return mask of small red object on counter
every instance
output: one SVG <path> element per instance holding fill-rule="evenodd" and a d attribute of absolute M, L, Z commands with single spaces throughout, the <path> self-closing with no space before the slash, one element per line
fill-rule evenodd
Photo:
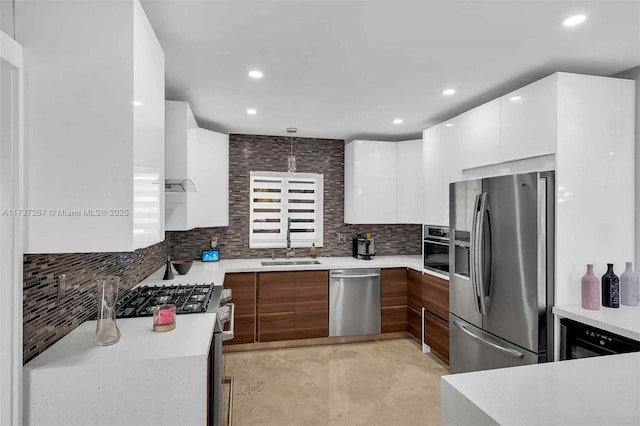
<path fill-rule="evenodd" d="M 176 309 L 175 305 L 168 304 L 166 305 L 159 305 L 154 308 L 153 323 L 153 331 L 158 332 L 164 332 L 173 330 L 176 326 Z"/>

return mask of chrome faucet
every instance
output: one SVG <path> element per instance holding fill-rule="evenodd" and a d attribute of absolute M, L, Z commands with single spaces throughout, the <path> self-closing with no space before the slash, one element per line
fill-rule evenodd
<path fill-rule="evenodd" d="M 290 238 L 291 230 L 291 219 L 289 216 L 288 220 L 287 229 L 287 249 L 285 255 L 287 259 L 291 258 L 291 257 L 295 256 L 295 252 L 291 247 L 291 236 Z"/>

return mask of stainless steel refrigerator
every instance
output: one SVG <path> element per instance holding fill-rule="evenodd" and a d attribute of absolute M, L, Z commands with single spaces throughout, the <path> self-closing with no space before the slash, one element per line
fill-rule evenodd
<path fill-rule="evenodd" d="M 554 172 L 535 172 L 454 183 L 450 184 L 450 373 L 457 373 L 545 362 L 552 359 L 553 323 L 551 314 L 554 292 L 554 211 L 555 189 Z"/>

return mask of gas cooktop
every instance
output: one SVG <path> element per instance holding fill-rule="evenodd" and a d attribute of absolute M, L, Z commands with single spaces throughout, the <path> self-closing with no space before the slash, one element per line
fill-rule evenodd
<path fill-rule="evenodd" d="M 206 312 L 211 298 L 214 287 L 213 283 L 209 284 L 188 285 L 166 286 L 142 286 L 133 289 L 120 300 L 116 307 L 116 318 L 123 318 L 153 316 L 153 308 L 158 305 L 167 304 L 174 304 L 176 307 L 176 314 L 197 313 L 201 313 Z"/>

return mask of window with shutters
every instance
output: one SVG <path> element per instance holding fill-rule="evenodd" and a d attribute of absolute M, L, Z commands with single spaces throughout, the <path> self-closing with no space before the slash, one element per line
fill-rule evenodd
<path fill-rule="evenodd" d="M 323 174 L 266 172 L 252 171 L 250 175 L 250 248 L 280 248 L 287 247 L 287 231 L 290 226 L 291 247 L 311 247 L 313 242 L 317 248 L 323 246 Z"/>

